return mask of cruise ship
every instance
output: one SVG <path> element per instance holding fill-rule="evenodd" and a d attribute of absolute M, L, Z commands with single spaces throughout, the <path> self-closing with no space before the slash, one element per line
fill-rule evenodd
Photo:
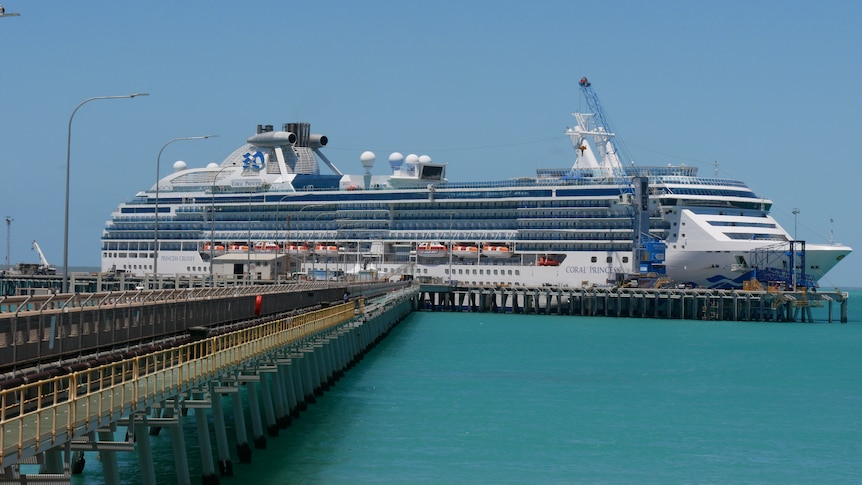
<path fill-rule="evenodd" d="M 261 280 L 289 278 L 415 279 L 461 285 L 558 286 L 606 286 L 634 279 L 708 288 L 736 288 L 751 280 L 784 281 L 811 287 L 852 250 L 840 244 L 809 244 L 795 240 L 770 214 L 772 201 L 758 196 L 742 181 L 700 175 L 694 166 L 649 167 L 623 163 L 615 135 L 586 77 L 579 84 L 591 112 L 574 114 L 577 125 L 565 131 L 575 149 L 570 167 L 537 169 L 534 176 L 495 181 L 455 182 L 446 179 L 446 164 L 415 154 L 389 153 L 387 175 L 371 174 L 377 157 L 371 152 L 361 153 L 359 174 L 345 174 L 322 153 L 328 136 L 312 133 L 309 123 L 285 123 L 279 131 L 271 125 L 258 125 L 255 133 L 221 163 L 193 169 L 176 161 L 173 172 L 115 209 L 102 236 L 101 263 L 103 272 L 120 271 L 139 276 L 188 276 Z"/>

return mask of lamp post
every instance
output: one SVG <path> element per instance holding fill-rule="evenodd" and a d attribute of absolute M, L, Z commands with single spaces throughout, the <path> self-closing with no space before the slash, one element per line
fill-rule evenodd
<path fill-rule="evenodd" d="M 333 204 L 312 204 L 308 205 L 305 205 L 295 212 L 299 220 L 299 214 L 306 209 L 324 207 L 328 206 Z M 312 258 L 312 280 L 315 276 L 314 269 L 315 271 L 315 260 L 316 259 Z M 303 256 L 301 270 L 306 270 L 306 265 L 305 256 Z M 316 245 L 313 240 L 309 249 L 313 253 Z M 326 214 L 324 213 L 316 215 L 313 219 L 313 222 L 317 220 L 320 216 Z M 291 216 L 288 216 L 288 230 L 290 229 L 289 225 L 291 220 Z M 316 230 L 312 233 L 311 238 L 314 239 L 316 235 Z"/>
<path fill-rule="evenodd" d="M 16 17 L 21 15 L 19 13 L 5 12 L 5 10 L 1 5 L 0 8 L 0 17 Z"/>
<path fill-rule="evenodd" d="M 218 136 L 216 135 L 203 135 L 205 136 L 181 137 L 172 139 L 163 145 L 158 153 L 156 166 L 155 215 L 154 238 L 154 261 L 153 270 L 154 286 L 158 278 L 158 260 L 159 242 L 158 238 L 159 234 L 159 192 L 160 170 L 160 157 L 165 148 L 173 142 L 185 140 L 199 140 Z"/>
<path fill-rule="evenodd" d="M 214 241 L 214 217 L 215 211 L 214 207 L 215 199 L 215 185 L 221 172 L 225 169 L 235 167 L 235 164 L 231 164 L 220 168 L 216 173 L 213 179 L 211 190 L 211 209 L 210 207 L 211 229 L 210 254 L 210 285 L 214 285 Z"/>
<path fill-rule="evenodd" d="M 247 254 L 246 277 L 246 285 L 251 285 L 251 258 L 250 258 L 252 246 L 251 237 L 251 229 L 252 223 L 251 219 L 252 207 L 252 198 L 253 192 L 250 192 L 248 202 L 248 215 L 247 219 L 248 223 L 247 230 L 248 228 Z"/>
<path fill-rule="evenodd" d="M 135 93 L 129 95 L 107 96 L 102 96 L 92 97 L 85 100 L 78 104 L 71 114 L 69 119 L 67 137 L 67 152 L 66 169 L 65 192 L 64 240 L 63 261 L 63 277 L 62 288 L 63 292 L 69 292 L 68 251 L 69 213 L 70 185 L 70 160 L 71 132 L 72 122 L 75 114 L 83 105 L 91 101 L 105 99 L 113 99 L 132 98 L 140 96 L 148 96 L 148 93 Z"/>
<path fill-rule="evenodd" d="M 280 199 L 276 208 L 276 237 L 279 248 L 281 244 L 278 236 L 279 232 L 278 226 L 280 223 L 280 218 L 281 204 L 286 198 L 293 197 L 289 194 L 284 196 Z M 289 261 L 289 253 L 290 223 L 291 218 L 289 214 L 286 219 L 287 223 L 286 227 L 287 229 L 286 238 L 284 242 L 284 253 Z M 281 250 L 277 248 L 276 254 L 277 254 L 275 267 L 276 271 L 276 283 L 278 283 L 280 278 L 279 267 L 279 258 L 281 255 Z M 289 266 L 289 264 L 285 266 Z"/>
<path fill-rule="evenodd" d="M 794 230 L 793 239 L 796 240 L 797 238 L 797 216 L 800 212 L 799 208 L 795 208 L 791 211 L 794 216 Z"/>

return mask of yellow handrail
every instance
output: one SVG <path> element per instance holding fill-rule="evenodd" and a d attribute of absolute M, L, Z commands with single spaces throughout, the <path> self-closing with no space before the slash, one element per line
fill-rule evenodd
<path fill-rule="evenodd" d="M 243 362 L 351 320 L 355 315 L 355 303 L 351 302 L 288 318 L 283 318 L 260 325 L 206 338 L 179 346 L 12 388 L 0 390 L 0 464 L 12 456 L 20 459 L 29 446 L 36 453 L 55 445 L 58 439 L 65 441 L 116 420 L 156 401 L 158 395 L 163 400 L 199 385 L 238 366 Z"/>

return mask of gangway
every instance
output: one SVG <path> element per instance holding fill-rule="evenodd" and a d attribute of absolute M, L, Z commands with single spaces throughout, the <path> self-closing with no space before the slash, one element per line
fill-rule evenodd
<path fill-rule="evenodd" d="M 817 286 L 817 281 L 806 274 L 805 241 L 794 240 L 787 242 L 754 249 L 751 254 L 753 277 L 760 281 L 780 283 L 789 288 L 800 287 L 813 288 Z"/>

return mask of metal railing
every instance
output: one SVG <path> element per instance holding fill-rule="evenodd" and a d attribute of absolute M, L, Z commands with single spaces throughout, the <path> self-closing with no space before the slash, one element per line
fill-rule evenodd
<path fill-rule="evenodd" d="M 0 390 L 0 468 L 5 468 L 25 458 L 62 444 L 149 406 L 199 387 L 209 380 L 240 370 L 245 362 L 353 319 L 355 315 L 355 303 L 351 302 L 288 318 L 283 318 L 260 325 L 206 338 L 176 347 L 68 374 Z M 364 301 L 360 299 L 359 313 L 364 313 Z"/>

